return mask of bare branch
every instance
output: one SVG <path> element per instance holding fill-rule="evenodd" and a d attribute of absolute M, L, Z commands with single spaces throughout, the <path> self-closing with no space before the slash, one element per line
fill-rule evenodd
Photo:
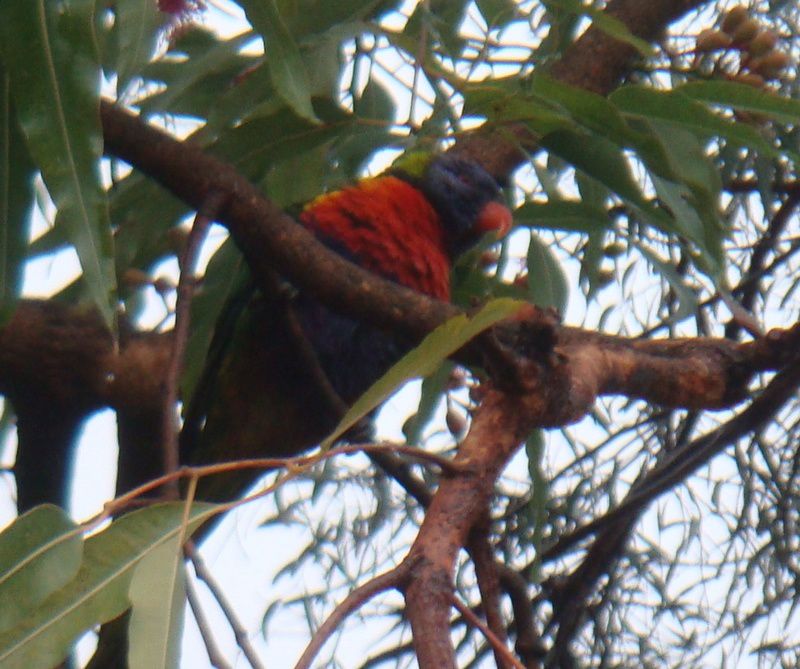
<path fill-rule="evenodd" d="M 254 669 L 262 669 L 263 667 L 251 643 L 248 635 L 230 603 L 197 549 L 193 541 L 189 541 L 184 544 L 184 552 L 193 565 L 196 575 L 207 587 L 220 607 L 234 634 L 237 644 Z"/>
<path fill-rule="evenodd" d="M 211 192 L 196 216 L 184 248 L 179 258 L 179 267 L 180 271 L 175 308 L 175 324 L 173 329 L 171 354 L 164 381 L 162 426 L 164 473 L 176 472 L 180 465 L 178 438 L 178 427 L 175 409 L 177 403 L 180 375 L 183 368 L 184 357 L 189 334 L 191 302 L 196 284 L 195 269 L 198 256 L 208 230 L 223 202 L 223 195 L 217 192 Z M 167 492 L 176 498 L 180 494 L 175 480 L 167 488 Z"/>
<path fill-rule="evenodd" d="M 189 578 L 186 580 L 186 594 L 188 602 L 201 634 L 207 653 L 210 662 L 212 666 L 218 669 L 233 669 L 233 666 L 225 658 L 214 639 L 213 630 L 204 613 L 194 585 Z"/>
<path fill-rule="evenodd" d="M 498 667 L 512 667 L 515 669 L 525 669 L 518 659 L 513 656 L 506 646 L 503 640 L 498 637 L 488 626 L 476 616 L 471 609 L 462 602 L 453 594 L 450 597 L 453 605 L 462 615 L 468 623 L 479 630 L 486 638 L 495 653 L 495 657 L 499 658 Z"/>
<path fill-rule="evenodd" d="M 395 568 L 370 580 L 350 592 L 346 598 L 339 604 L 335 608 L 315 633 L 295 666 L 295 669 L 309 669 L 318 653 L 325 643 L 347 617 L 375 596 L 387 590 L 401 587 L 414 566 L 413 561 L 407 559 Z"/>

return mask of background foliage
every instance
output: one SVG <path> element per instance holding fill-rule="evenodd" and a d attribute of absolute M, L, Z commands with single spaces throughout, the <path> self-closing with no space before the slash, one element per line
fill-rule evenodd
<path fill-rule="evenodd" d="M 12 314 L 28 264 L 74 248 L 81 273 L 50 299 L 93 304 L 112 327 L 119 301 L 138 328 L 169 328 L 174 294 L 169 268 L 187 228 L 187 206 L 144 176 L 103 156 L 98 97 L 110 96 L 232 164 L 286 209 L 386 165 L 399 150 L 448 146 L 476 126 L 523 122 L 539 144 L 506 189 L 515 212 L 515 233 L 497 250 L 475 252 L 454 270 L 454 300 L 465 307 L 489 296 L 525 299 L 562 310 L 568 323 L 633 336 L 744 336 L 743 323 L 785 327 L 796 319 L 798 278 L 798 96 L 796 72 L 800 12 L 794 2 L 704 4 L 651 46 L 602 13 L 603 3 L 482 1 L 436 2 L 257 0 L 211 3 L 207 9 L 181 2 L 68 0 L 6 0 L 0 7 L 0 312 Z M 800 659 L 798 613 L 798 404 L 794 401 L 767 429 L 747 438 L 668 492 L 616 534 L 607 569 L 577 617 L 573 656 L 576 666 L 796 666 Z M 0 538 L 0 666 L 50 667 L 64 656 L 77 635 L 133 606 L 130 666 L 169 666 L 177 656 L 184 616 L 185 569 L 178 548 L 189 529 L 213 510 L 176 503 L 131 512 L 88 538 L 60 509 L 41 506 L 17 520 Z M 555 640 L 560 583 L 583 562 L 585 545 L 563 541 L 570 532 L 614 507 L 653 463 L 730 418 L 730 412 L 669 411 L 620 398 L 599 401 L 592 416 L 576 425 L 533 436 L 500 485 L 491 526 L 504 563 L 527 582 L 535 628 L 545 652 Z M 291 531 L 299 552 L 278 575 L 292 596 L 261 601 L 264 662 L 284 665 L 269 649 L 295 611 L 311 629 L 358 583 L 402 558 L 423 514 L 417 502 L 360 458 L 338 458 L 300 475 L 258 508 L 268 537 Z M 434 452 L 451 454 L 469 421 L 471 377 L 428 351 L 429 375 L 411 416 L 387 415 L 383 430 Z M 548 76 L 547 68 L 590 22 L 637 47 L 639 64 L 607 98 L 567 86 Z M 345 628 L 343 641 L 329 648 L 330 664 L 408 666 L 413 655 L 396 601 L 390 597 L 363 612 L 375 636 Z M 213 253 L 196 300 L 183 389 L 190 394 L 202 366 L 217 313 L 233 288 L 242 257 L 229 241 Z M 480 634 L 456 618 L 452 626 L 463 667 L 490 661 L 491 652 Z M 478 603 L 474 574 L 465 560 L 456 585 L 467 602 Z M 234 12 L 235 31 L 220 31 L 221 12 Z"/>

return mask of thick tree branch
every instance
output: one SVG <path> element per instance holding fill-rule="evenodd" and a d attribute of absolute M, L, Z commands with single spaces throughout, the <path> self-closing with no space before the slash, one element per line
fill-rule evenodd
<path fill-rule="evenodd" d="M 466 543 L 473 526 L 482 518 L 493 493 L 495 480 L 526 435 L 529 428 L 529 412 L 520 399 L 490 391 L 477 411 L 470 431 L 460 448 L 454 462 L 470 468 L 470 473 L 443 479 L 407 558 L 417 564 L 410 582 L 405 589 L 406 612 L 412 627 L 415 648 L 420 667 L 456 668 L 454 652 L 449 636 L 449 625 L 453 572 L 459 551 Z"/>
<path fill-rule="evenodd" d="M 563 328 L 557 331 L 553 358 L 544 368 L 533 362 L 522 368 L 530 377 L 526 382 L 535 386 L 541 374 L 575 375 L 568 402 L 553 417 L 554 425 L 569 415 L 578 418 L 599 394 L 617 394 L 644 399 L 656 404 L 689 408 L 720 408 L 740 402 L 747 389 L 747 381 L 756 373 L 783 368 L 800 345 L 800 325 L 788 330 L 776 330 L 757 342 L 738 343 L 723 339 L 642 340 L 604 335 L 577 328 Z M 117 351 L 97 312 L 44 301 L 22 301 L 11 320 L 0 329 L 0 392 L 13 398 L 36 391 L 61 402 L 71 401 L 88 411 L 106 407 L 147 412 L 158 406 L 163 370 L 167 367 L 171 349 L 171 333 L 143 333 L 123 336 Z M 504 341 L 515 342 L 507 333 L 525 325 L 511 324 L 498 333 Z M 577 399 L 580 389 L 585 400 Z"/>
<path fill-rule="evenodd" d="M 448 318 L 459 312 L 451 305 L 427 298 L 411 290 L 379 277 L 349 262 L 330 250 L 265 197 L 263 193 L 229 165 L 192 144 L 179 141 L 167 133 L 149 125 L 131 113 L 104 101 L 101 108 L 106 152 L 122 159 L 154 179 L 195 209 L 199 209 L 211 193 L 219 192 L 225 201 L 218 213 L 218 221 L 225 225 L 243 253 L 258 284 L 270 291 L 274 288 L 276 272 L 336 311 L 406 335 L 417 341 Z"/>

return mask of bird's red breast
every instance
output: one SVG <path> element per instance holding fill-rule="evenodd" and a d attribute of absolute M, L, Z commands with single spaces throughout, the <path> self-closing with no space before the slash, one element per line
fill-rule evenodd
<path fill-rule="evenodd" d="M 319 196 L 306 206 L 299 217 L 303 224 L 322 237 L 344 245 L 357 263 L 375 273 L 441 300 L 450 300 L 450 261 L 446 251 L 442 226 L 434 208 L 417 188 L 397 177 L 389 175 L 366 179 L 351 187 Z"/>

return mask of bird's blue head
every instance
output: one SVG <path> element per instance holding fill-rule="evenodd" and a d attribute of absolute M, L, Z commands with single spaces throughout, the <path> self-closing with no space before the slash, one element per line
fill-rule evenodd
<path fill-rule="evenodd" d="M 454 259 L 473 245 L 486 233 L 493 232 L 500 238 L 509 231 L 512 221 L 511 213 L 501 200 L 501 190 L 496 180 L 478 164 L 470 160 L 446 154 L 420 158 L 412 157 L 410 161 L 402 161 L 397 164 L 398 172 L 410 177 L 413 182 L 425 195 L 440 217 L 443 225 L 448 254 Z"/>

